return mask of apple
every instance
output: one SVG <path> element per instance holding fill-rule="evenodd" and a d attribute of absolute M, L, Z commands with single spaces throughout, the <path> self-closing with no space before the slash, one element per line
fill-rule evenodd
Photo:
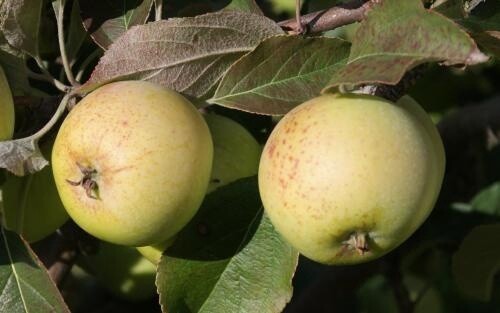
<path fill-rule="evenodd" d="M 174 237 L 164 242 L 154 245 L 139 247 L 136 248 L 140 254 L 153 264 L 158 264 L 160 261 L 161 257 L 166 249 L 172 245 L 175 240 L 175 235 Z"/>
<path fill-rule="evenodd" d="M 156 276 L 156 266 L 143 257 L 135 248 L 131 247 L 115 245 L 101 241 L 97 254 L 89 255 L 84 258 L 81 265 L 86 271 L 95 276 L 98 281 L 108 290 L 117 297 L 131 301 L 139 301 L 152 298 L 156 292 L 155 280 Z"/>
<path fill-rule="evenodd" d="M 252 135 L 241 125 L 229 118 L 216 114 L 211 113 L 204 116 L 212 136 L 214 147 L 213 162 L 209 187 L 207 194 L 218 188 L 241 178 L 252 176 L 257 174 L 262 148 Z M 153 263 L 157 264 L 166 248 L 172 244 L 175 239 L 171 239 L 165 242 L 151 246 L 137 247 L 138 251 Z"/>
<path fill-rule="evenodd" d="M 53 151 L 53 172 L 57 188 L 63 203 L 72 219 L 83 229 L 97 238 L 120 245 L 141 246 L 156 244 L 172 237 L 191 219 L 198 209 L 205 195 L 209 182 L 213 153 L 213 144 L 209 130 L 202 116 L 188 100 L 176 92 L 152 83 L 141 81 L 122 81 L 104 85 L 83 98 L 63 122 L 56 139 Z"/>
<path fill-rule="evenodd" d="M 0 93 L 1 97 L 0 106 L 0 141 L 9 140 L 12 138 L 14 130 L 14 120 L 15 116 L 14 111 L 14 106 L 12 94 L 6 77 L 4 71 L 0 66 Z"/>
<path fill-rule="evenodd" d="M 3 206 L 3 219 L 5 227 L 22 235 L 24 239 L 30 242 L 35 242 L 48 236 L 65 223 L 69 217 L 59 197 L 55 184 L 50 167 L 47 167 L 34 174 L 22 177 L 18 177 L 11 174 L 7 174 L 6 180 L 2 188 Z M 53 141 L 50 141 L 41 146 L 42 153 L 50 158 Z"/>
<path fill-rule="evenodd" d="M 239 179 L 251 176 L 256 175 L 258 171 L 260 157 L 262 149 L 258 142 L 255 139 L 242 125 L 224 116 L 215 114 L 206 114 L 205 118 L 212 136 L 214 147 L 214 155 L 210 182 L 208 192 L 212 192 L 219 187 L 226 185 Z"/>
<path fill-rule="evenodd" d="M 306 257 L 324 264 L 353 264 L 368 261 L 381 256 L 398 246 L 418 228 L 430 213 L 438 196 L 444 173 L 445 161 L 444 150 L 438 131 L 423 109 L 407 96 L 396 104 L 374 96 L 350 94 L 340 95 L 324 95 L 305 102 L 288 113 L 277 125 L 266 144 L 261 158 L 259 170 L 259 188 L 265 211 L 278 231 L 293 246 Z"/>

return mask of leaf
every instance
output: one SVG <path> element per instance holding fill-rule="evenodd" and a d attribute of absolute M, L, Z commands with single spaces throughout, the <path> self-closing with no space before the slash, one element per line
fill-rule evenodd
<path fill-rule="evenodd" d="M 36 58 L 39 54 L 38 44 L 39 40 L 39 32 L 41 20 L 43 4 L 43 0 L 3 0 L 0 5 L 0 29 L 3 33 L 9 44 L 14 47 L 22 50 Z"/>
<path fill-rule="evenodd" d="M 500 216 L 500 182 L 497 182 L 483 189 L 477 194 L 473 198 L 470 203 L 453 203 L 453 208 L 459 211 L 466 212 L 477 212 L 493 216 Z"/>
<path fill-rule="evenodd" d="M 26 67 L 26 62 L 24 54 L 18 51 L 17 51 L 8 44 L 0 33 L 0 64 L 4 71 L 6 75 L 12 94 L 15 96 L 30 94 L 31 87 L 28 79 Z"/>
<path fill-rule="evenodd" d="M 0 168 L 4 168 L 18 176 L 22 176 L 40 171 L 43 168 L 48 164 L 41 153 L 36 140 L 30 137 L 9 141 L 4 141 L 0 142 Z"/>
<path fill-rule="evenodd" d="M 73 64 L 76 60 L 77 55 L 87 36 L 87 32 L 83 26 L 83 22 L 81 18 L 80 11 L 79 1 L 75 0 L 72 5 L 71 12 L 67 34 L 66 42 L 67 56 L 70 63 Z"/>
<path fill-rule="evenodd" d="M 133 26 L 143 24 L 147 21 L 153 2 L 153 0 L 115 0 L 111 1 L 93 0 L 83 0 L 80 4 L 82 18 L 84 22 L 85 27 L 95 42 L 105 50 L 124 33 Z"/>
<path fill-rule="evenodd" d="M 224 76 L 213 97 L 209 102 L 254 113 L 277 115 L 284 114 L 297 105 L 318 95 L 333 74 L 345 65 L 349 52 L 349 43 L 339 39 L 320 37 L 307 38 L 299 36 L 277 36 L 265 40 L 254 50 L 237 61 Z"/>
<path fill-rule="evenodd" d="M 43 266 L 25 242 L 16 234 L 6 230 L 0 226 L 0 312 L 18 313 L 33 312 L 70 312 L 60 294 Z"/>
<path fill-rule="evenodd" d="M 471 203 L 473 210 L 483 213 L 496 216 L 500 216 L 500 182 L 497 182 L 492 185 L 484 189 L 474 197 Z"/>
<path fill-rule="evenodd" d="M 452 19 L 457 23 L 464 27 L 473 37 L 479 45 L 487 51 L 500 58 L 500 2 L 496 1 L 488 1 L 481 3 L 477 3 L 473 10 L 465 9 L 464 4 L 461 0 L 452 0 L 444 3 L 436 8 L 437 11 Z"/>
<path fill-rule="evenodd" d="M 353 40 L 351 52 L 347 66 L 334 74 L 327 89 L 343 84 L 381 83 L 394 85 L 401 79 L 405 72 L 418 65 L 427 62 L 442 62 L 447 65 L 454 65 L 459 64 L 470 65 L 485 62 L 488 58 L 480 52 L 472 39 L 454 23 L 435 12 L 424 9 L 420 0 L 409 0 L 405 1 L 393 0 L 384 0 L 373 7 L 359 27 Z"/>
<path fill-rule="evenodd" d="M 452 261 L 452 271 L 458 286 L 465 294 L 477 300 L 486 301 L 490 299 L 493 286 L 494 276 L 500 269 L 500 250 L 498 246 L 498 239 L 500 236 L 500 224 L 494 224 L 492 225 L 483 225 L 476 227 L 465 237 L 458 250 L 454 255 Z"/>
<path fill-rule="evenodd" d="M 127 79 L 146 80 L 155 82 L 178 91 L 192 97 L 201 97 L 209 92 L 233 62 L 252 49 L 263 39 L 283 32 L 277 24 L 263 16 L 236 11 L 222 11 L 189 18 L 173 18 L 166 21 L 160 21 L 134 27 L 116 41 L 104 55 L 95 69 L 87 83 L 80 88 L 79 92 L 86 92 L 110 81 Z"/>
<path fill-rule="evenodd" d="M 292 291 L 291 280 L 297 264 L 298 253 L 277 234 L 267 217 L 262 215 L 262 206 L 259 196 L 256 177 L 243 179 L 221 188 L 208 195 L 198 214 L 178 236 L 173 246 L 163 255 L 158 268 L 157 284 L 160 295 L 160 303 L 166 312 L 281 312 L 291 297 Z"/>
<path fill-rule="evenodd" d="M 259 6 L 256 4 L 255 0 L 232 0 L 225 8 L 225 9 L 232 10 L 239 10 L 249 12 L 251 13 L 263 15 L 263 13 Z"/>

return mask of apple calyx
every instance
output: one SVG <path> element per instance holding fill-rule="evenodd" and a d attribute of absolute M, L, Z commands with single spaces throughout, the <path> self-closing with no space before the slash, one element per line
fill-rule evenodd
<path fill-rule="evenodd" d="M 80 180 L 76 182 L 68 179 L 65 180 L 71 185 L 74 186 L 82 186 L 86 193 L 87 197 L 98 200 L 98 185 L 94 178 L 98 171 L 90 167 L 85 167 L 78 163 L 76 163 L 81 172 L 83 176 Z"/>
<path fill-rule="evenodd" d="M 355 232 L 350 235 L 348 240 L 344 241 L 343 243 L 348 249 L 352 250 L 356 250 L 360 255 L 364 255 L 366 253 L 370 250 L 368 246 L 368 234 L 359 232 Z"/>

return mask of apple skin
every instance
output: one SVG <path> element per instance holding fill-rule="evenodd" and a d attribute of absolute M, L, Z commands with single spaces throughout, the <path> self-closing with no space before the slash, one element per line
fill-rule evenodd
<path fill-rule="evenodd" d="M 159 243 L 173 236 L 191 219 L 198 209 L 205 195 L 209 181 L 213 154 L 213 145 L 209 130 L 201 115 L 191 103 L 176 92 L 152 83 L 140 81 L 121 81 L 102 86 L 88 95 L 71 111 L 59 130 L 53 149 L 53 172 L 57 188 L 66 209 L 74 221 L 83 229 L 94 236 L 108 242 L 135 247 Z"/>
<path fill-rule="evenodd" d="M 252 135 L 240 124 L 224 116 L 215 114 L 206 114 L 205 118 L 211 133 L 214 145 L 214 155 L 208 194 L 219 187 L 226 185 L 239 179 L 255 175 L 257 175 L 262 148 Z"/>
<path fill-rule="evenodd" d="M 395 248 L 410 236 L 422 223 L 430 213 L 438 196 L 444 173 L 445 163 L 444 149 L 437 130 L 431 120 L 415 101 L 405 98 L 396 104 L 374 96 L 352 95 L 324 95 L 305 102 L 292 110 L 278 123 L 265 146 L 261 159 L 259 171 L 259 189 L 265 210 L 278 232 L 304 256 L 324 264 L 355 264 L 375 259 Z"/>
<path fill-rule="evenodd" d="M 157 244 L 148 246 L 138 247 L 136 248 L 139 253 L 150 262 L 153 264 L 157 264 L 159 263 L 164 251 L 174 243 L 176 237 L 174 235 L 174 237 L 164 242 Z"/>
<path fill-rule="evenodd" d="M 2 188 L 3 206 L 3 217 L 6 228 L 10 229 L 22 235 L 24 239 L 31 243 L 38 241 L 46 237 L 55 231 L 67 221 L 69 217 L 59 197 L 52 173 L 51 168 L 48 166 L 34 174 L 22 177 L 18 177 L 8 173 L 5 183 Z M 52 148 L 53 141 L 44 144 L 41 148 L 43 154 L 50 157 Z M 21 215 L 17 210 L 24 210 Z M 24 218 L 22 222 L 18 220 L 20 217 Z"/>
<path fill-rule="evenodd" d="M 221 187 L 242 178 L 256 175 L 258 171 L 260 157 L 262 148 L 252 135 L 240 124 L 224 116 L 211 113 L 204 116 L 210 130 L 214 146 L 214 153 L 210 183 L 207 194 Z M 175 238 L 162 243 L 150 246 L 139 247 L 137 248 L 140 253 L 154 264 L 158 263 L 164 251 L 174 242 Z"/>
<path fill-rule="evenodd" d="M 93 255 L 89 255 L 84 258 L 81 265 L 86 271 L 95 276 L 102 285 L 113 294 L 120 298 L 131 301 L 138 301 L 150 299 L 155 295 L 156 291 L 155 278 L 156 280 L 156 267 L 139 253 L 135 248 L 110 244 L 111 243 L 101 242 L 97 253 Z"/>
<path fill-rule="evenodd" d="M 1 97 L 0 106 L 0 141 L 9 140 L 12 138 L 14 130 L 15 116 L 13 99 L 11 91 L 6 77 L 4 71 L 0 66 L 0 93 Z"/>

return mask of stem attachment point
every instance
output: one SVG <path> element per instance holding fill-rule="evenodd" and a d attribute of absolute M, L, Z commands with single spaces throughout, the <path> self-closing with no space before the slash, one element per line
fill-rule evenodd
<path fill-rule="evenodd" d="M 87 197 L 97 200 L 99 199 L 98 194 L 98 185 L 94 178 L 98 171 L 89 167 L 82 166 L 81 164 L 77 163 L 79 169 L 83 176 L 79 181 L 73 181 L 66 179 L 69 184 L 73 186 L 82 186 L 86 192 Z"/>
<path fill-rule="evenodd" d="M 351 234 L 347 240 L 342 243 L 348 248 L 352 250 L 356 250 L 360 255 L 363 255 L 371 250 L 369 249 L 368 244 L 368 234 L 364 233 L 357 232 L 352 234 Z"/>

